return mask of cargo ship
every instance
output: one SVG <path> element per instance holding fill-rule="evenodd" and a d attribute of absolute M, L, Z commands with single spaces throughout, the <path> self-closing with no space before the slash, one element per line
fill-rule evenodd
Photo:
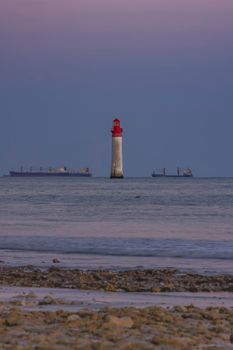
<path fill-rule="evenodd" d="M 34 170 L 32 167 L 28 170 L 27 170 L 22 167 L 21 167 L 19 171 L 9 171 L 9 176 L 16 177 L 51 177 L 55 176 L 60 177 L 91 177 L 92 175 L 89 168 L 83 168 L 79 170 L 76 170 L 70 169 L 65 166 L 58 168 L 53 168 L 51 167 L 43 169 L 41 166 L 38 170 Z"/>
<path fill-rule="evenodd" d="M 160 171 L 159 172 L 153 171 L 151 175 L 153 177 L 170 177 L 174 178 L 181 177 L 193 177 L 193 173 L 191 168 L 184 168 L 182 169 L 178 167 L 177 169 L 177 173 L 175 174 L 168 174 L 166 173 L 166 169 L 164 168 Z"/>

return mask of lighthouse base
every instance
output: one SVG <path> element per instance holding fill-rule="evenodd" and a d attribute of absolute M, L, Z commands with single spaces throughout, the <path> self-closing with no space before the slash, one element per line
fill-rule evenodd
<path fill-rule="evenodd" d="M 125 177 L 122 175 L 118 175 L 120 176 L 116 175 L 111 175 L 110 178 L 113 179 L 122 179 Z"/>

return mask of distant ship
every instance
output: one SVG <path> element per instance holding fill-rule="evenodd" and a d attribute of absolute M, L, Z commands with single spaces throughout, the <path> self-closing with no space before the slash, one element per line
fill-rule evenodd
<path fill-rule="evenodd" d="M 89 169 L 90 168 L 83 168 L 79 170 L 76 170 L 70 169 L 65 166 L 64 166 L 60 168 L 51 168 L 51 167 L 44 169 L 41 167 L 37 170 L 32 169 L 32 167 L 28 170 L 24 170 L 22 166 L 19 171 L 9 171 L 9 175 L 13 177 L 49 177 L 53 176 L 64 177 L 91 177 L 92 175 Z"/>
<path fill-rule="evenodd" d="M 193 173 L 191 168 L 185 168 L 183 169 L 177 168 L 177 173 L 175 174 L 168 174 L 167 175 L 165 167 L 164 169 L 163 167 L 162 171 L 159 172 L 153 171 L 151 175 L 153 176 L 151 177 L 193 177 Z"/>

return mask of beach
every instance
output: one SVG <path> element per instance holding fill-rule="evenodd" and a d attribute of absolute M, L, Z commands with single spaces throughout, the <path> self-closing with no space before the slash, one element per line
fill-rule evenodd
<path fill-rule="evenodd" d="M 67 349 L 94 350 L 115 349 L 119 350 L 150 349 L 170 350 L 174 349 L 217 350 L 233 349 L 233 275 L 232 271 L 233 251 L 232 227 L 233 223 L 232 206 L 233 184 L 232 179 L 190 179 L 186 181 L 139 179 L 126 179 L 120 183 L 103 179 L 43 179 L 22 180 L 5 178 L 0 180 L 1 197 L 0 208 L 0 349 L 7 350 L 23 349 L 60 350 Z"/>
<path fill-rule="evenodd" d="M 134 270 L 113 272 L 105 270 L 90 271 L 76 270 L 68 270 L 53 266 L 48 269 L 39 269 L 31 266 L 23 267 L 0 267 L 0 310 L 1 314 L 0 329 L 0 349 L 7 349 L 144 349 L 233 349 L 233 275 L 221 275 L 210 276 L 185 274 L 175 270 Z"/>

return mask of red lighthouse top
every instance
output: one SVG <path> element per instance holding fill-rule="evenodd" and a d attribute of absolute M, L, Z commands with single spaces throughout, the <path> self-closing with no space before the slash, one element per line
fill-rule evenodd
<path fill-rule="evenodd" d="M 123 129 L 121 128 L 120 121 L 117 117 L 115 120 L 114 118 L 113 124 L 112 131 L 111 129 L 112 135 L 112 137 L 122 137 Z"/>

